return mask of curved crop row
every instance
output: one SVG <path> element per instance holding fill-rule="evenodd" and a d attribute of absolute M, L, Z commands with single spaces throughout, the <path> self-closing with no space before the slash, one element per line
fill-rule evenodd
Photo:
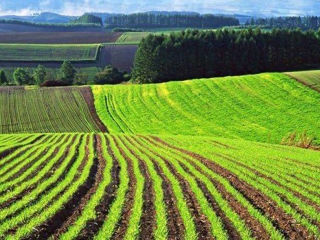
<path fill-rule="evenodd" d="M 236 140 L 202 137 L 169 137 L 91 134 L 48 134 L 35 139 L 39 144 L 30 141 L 33 137 L 25 135 L 4 138 L 19 146 L 14 152 L 0 159 L 4 164 L 0 172 L 0 237 L 6 239 L 169 239 L 173 238 L 186 239 L 307 239 L 320 237 L 319 196 L 319 188 L 316 175 L 312 175 L 312 170 L 320 170 L 318 165 L 319 153 L 295 148 Z M 310 184 L 306 185 L 302 176 L 310 177 Z M 29 142 L 24 148 L 17 143 L 24 141 Z M 275 169 L 273 163 L 276 158 L 279 171 Z M 287 163 L 292 158 L 292 164 Z"/>
<path fill-rule="evenodd" d="M 283 74 L 277 73 L 263 74 L 231 77 L 193 80 L 189 81 L 142 85 L 96 86 L 92 87 L 95 98 L 95 103 L 98 114 L 111 133 L 169 135 L 217 136 L 242 139 L 279 144 L 283 139 L 294 132 L 301 133 L 305 130 L 310 135 L 318 138 L 320 130 L 317 124 L 320 119 L 319 111 L 320 95 L 314 91 Z"/>
<path fill-rule="evenodd" d="M 8 88 L 0 92 L 0 102 L 2 103 L 0 107 L 0 134 L 7 133 L 44 133 L 67 132 L 95 132 L 106 131 L 105 127 L 101 123 L 95 111 L 94 107 L 90 105 L 93 100 L 90 87 L 66 87 L 64 88 L 46 88 L 25 90 L 23 89 Z"/>

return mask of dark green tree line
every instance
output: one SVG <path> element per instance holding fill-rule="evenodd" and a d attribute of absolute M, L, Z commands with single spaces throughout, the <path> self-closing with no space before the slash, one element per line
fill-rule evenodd
<path fill-rule="evenodd" d="M 320 65 L 320 32 L 309 31 L 305 32 L 298 30 L 283 30 L 275 29 L 270 32 L 263 32 L 259 29 L 251 30 L 253 29 L 237 31 L 224 29 L 226 30 L 208 31 L 189 30 L 178 33 L 174 33 L 168 36 L 162 35 L 163 36 L 150 35 L 141 42 L 135 58 L 133 73 L 133 80 L 140 83 L 157 82 L 219 76 L 249 74 L 270 71 L 282 71 L 300 69 L 308 67 L 312 65 Z"/>
<path fill-rule="evenodd" d="M 303 30 L 307 30 L 311 29 L 316 30 L 320 28 L 320 17 L 314 16 L 308 16 L 306 17 L 286 17 L 266 18 L 252 19 L 245 24 L 248 25 L 253 25 L 262 26 L 270 28 L 281 28 L 292 29 L 299 28 Z"/>
<path fill-rule="evenodd" d="M 160 28 L 158 27 L 167 28 L 173 27 L 177 28 L 181 27 L 190 28 L 217 28 L 227 26 L 238 26 L 239 22 L 237 18 L 222 16 L 217 16 L 210 14 L 202 15 L 198 14 L 190 15 L 178 15 L 180 14 L 172 15 L 159 14 L 145 13 L 135 13 L 137 14 L 123 15 L 117 15 L 106 18 L 105 22 L 107 27 L 112 28 Z"/>

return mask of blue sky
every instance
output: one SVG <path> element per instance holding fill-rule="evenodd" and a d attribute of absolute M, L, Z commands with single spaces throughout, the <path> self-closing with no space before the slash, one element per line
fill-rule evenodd
<path fill-rule="evenodd" d="M 112 0 L 114 1 L 106 0 L 0 0 L 0 15 L 11 14 L 25 15 L 36 12 L 43 11 L 50 11 L 68 15 L 80 15 L 84 12 L 89 12 L 93 11 L 102 12 L 120 12 L 124 13 L 133 12 L 155 10 L 197 11 L 203 13 L 237 13 L 248 14 L 257 13 L 265 15 L 320 15 L 320 0 L 268 0 L 264 1 L 258 0 L 176 0 Z"/>

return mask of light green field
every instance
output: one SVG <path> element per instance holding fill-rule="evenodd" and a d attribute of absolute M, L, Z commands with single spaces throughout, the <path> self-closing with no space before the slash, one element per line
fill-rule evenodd
<path fill-rule="evenodd" d="M 145 32 L 127 32 L 122 34 L 115 43 L 116 44 L 139 44 L 142 39 L 146 37 L 150 34 L 154 34 L 159 35 L 163 34 L 167 35 L 173 32 L 178 32 L 182 30 L 174 29 L 151 29 Z"/>
<path fill-rule="evenodd" d="M 320 95 L 285 75 L 278 73 L 265 74 L 197 80 L 146 85 L 94 86 L 95 104 L 100 117 L 112 133 L 151 134 L 171 134 L 205 136 L 222 136 L 230 138 L 237 138 L 274 143 L 280 143 L 283 138 L 294 132 L 300 133 L 306 131 L 312 136 L 320 137 Z"/>
<path fill-rule="evenodd" d="M 285 73 L 288 75 L 299 81 L 304 84 L 318 91 L 320 91 L 320 70 L 314 70 L 310 71 L 305 71 L 291 72 Z"/>
<path fill-rule="evenodd" d="M 67 60 L 72 61 L 88 61 L 95 60 L 97 57 L 99 46 L 98 44 L 82 44 L 78 45 L 74 44 L 15 44 L 0 44 L 0 60 L 3 61 L 45 61 L 63 61 Z"/>
<path fill-rule="evenodd" d="M 149 32 L 125 32 L 127 33 L 123 33 L 117 40 L 116 43 L 120 44 L 123 43 L 131 43 L 138 44 L 142 39 L 150 34 Z"/>

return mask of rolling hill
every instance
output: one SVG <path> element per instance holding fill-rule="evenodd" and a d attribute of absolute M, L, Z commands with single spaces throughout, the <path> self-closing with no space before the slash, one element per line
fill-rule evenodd
<path fill-rule="evenodd" d="M 283 138 L 294 132 L 300 133 L 306 131 L 319 139 L 320 128 L 319 124 L 320 118 L 320 95 L 314 91 L 283 74 L 276 73 L 263 74 L 233 77 L 194 80 L 181 82 L 173 82 L 160 84 L 138 85 L 103 86 L 94 86 L 93 91 L 95 98 L 95 103 L 98 114 L 111 133 L 142 134 L 161 134 L 213 136 L 221 136 L 231 138 L 236 138 L 273 143 L 280 143 Z"/>
<path fill-rule="evenodd" d="M 293 78 L 307 86 L 315 90 L 320 92 L 320 71 L 318 70 L 312 70 L 310 71 L 305 71 L 291 72 L 285 73 L 289 76 Z"/>
<path fill-rule="evenodd" d="M 276 73 L 142 85 L 92 86 L 94 97 L 89 87 L 71 87 L 47 89 L 21 88 L 0 88 L 0 198 L 0 239 L 59 239 L 63 240 L 80 239 L 187 239 L 245 240 L 263 239 L 316 239 L 320 237 L 320 152 L 276 144 L 287 134 L 304 131 L 319 137 L 319 110 L 320 94 L 284 74 Z"/>

